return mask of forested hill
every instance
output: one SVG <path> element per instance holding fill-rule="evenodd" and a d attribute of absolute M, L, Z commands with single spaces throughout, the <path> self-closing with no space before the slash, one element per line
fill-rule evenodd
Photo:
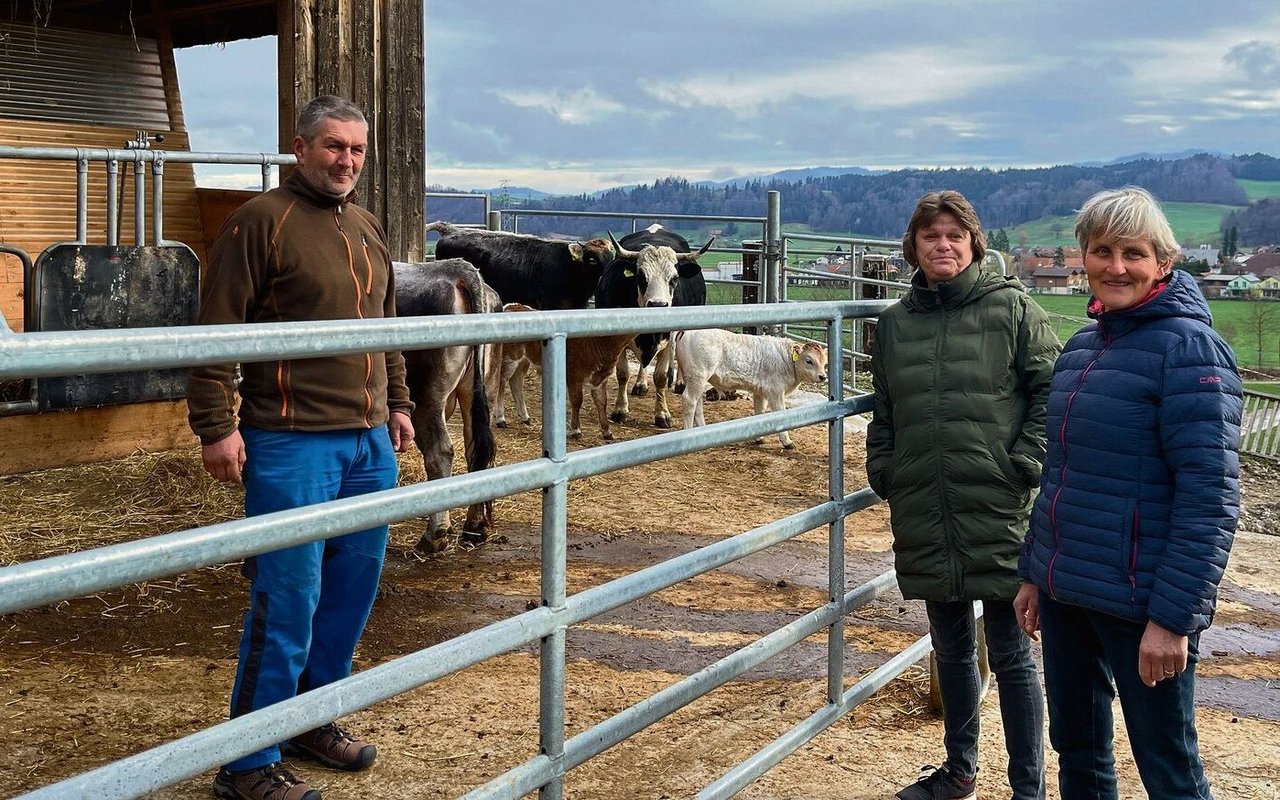
<path fill-rule="evenodd" d="M 520 202 L 521 208 L 763 217 L 767 190 L 780 190 L 782 223 L 804 223 L 819 231 L 845 231 L 877 237 L 899 237 L 919 197 L 927 191 L 948 188 L 962 192 L 975 206 L 987 230 L 1014 226 L 1047 216 L 1070 214 L 1099 189 L 1131 185 L 1144 186 L 1164 202 L 1190 202 L 1247 206 L 1250 202 L 1236 180 L 1280 180 L 1280 159 L 1259 153 L 1253 155 L 1224 157 L 1205 154 L 1174 160 L 1145 159 L 1103 166 L 1060 166 L 1032 169 L 910 169 L 881 174 L 851 174 L 808 178 L 799 182 L 755 181 L 736 186 L 703 186 L 675 177 L 636 187 L 614 189 L 598 195 L 562 196 Z M 592 235 L 601 229 L 600 221 L 589 219 L 525 217 L 521 223 L 521 232 L 534 233 L 553 231 L 578 236 Z M 449 201 L 431 200 L 428 218 L 455 218 L 476 213 L 455 207 Z"/>

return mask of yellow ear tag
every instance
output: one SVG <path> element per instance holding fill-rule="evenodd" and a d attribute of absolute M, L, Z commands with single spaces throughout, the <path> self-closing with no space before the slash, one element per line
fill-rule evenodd
<path fill-rule="evenodd" d="M 792 350 L 791 355 L 793 362 L 798 362 L 800 357 L 800 353 L 796 350 Z"/>
<path fill-rule="evenodd" d="M 634 277 L 635 275 L 634 271 L 629 269 L 625 269 L 624 272 L 624 276 L 629 277 Z"/>

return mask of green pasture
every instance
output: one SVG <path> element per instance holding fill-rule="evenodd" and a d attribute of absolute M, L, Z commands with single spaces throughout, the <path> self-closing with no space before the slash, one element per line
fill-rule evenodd
<path fill-rule="evenodd" d="M 1221 223 L 1225 214 L 1242 207 L 1221 204 L 1169 202 L 1161 205 L 1180 243 L 1184 245 L 1217 245 L 1222 242 Z M 1077 244 L 1074 235 L 1075 215 L 1045 217 L 1005 229 L 1011 243 L 1016 246 L 1069 247 Z M 1280 197 L 1280 181 L 1271 182 L 1253 181 L 1260 187 L 1270 186 L 1269 190 L 1261 188 L 1257 191 L 1273 191 Z"/>
<path fill-rule="evenodd" d="M 1233 349 L 1242 368 L 1274 370 L 1280 369 L 1280 302 L 1213 299 L 1208 301 L 1216 330 Z M 1064 342 L 1090 321 L 1086 314 L 1087 295 L 1060 295 L 1038 294 L 1032 296 L 1048 313 L 1057 336 Z M 788 287 L 788 299 L 794 301 L 848 300 L 848 288 L 834 287 Z M 742 287 L 737 285 L 708 284 L 708 302 L 714 304 L 736 304 L 742 302 Z M 1269 393 L 1280 393 L 1280 385 L 1272 384 Z M 1260 338 L 1257 332 L 1260 320 L 1263 332 Z"/>
<path fill-rule="evenodd" d="M 1215 299 L 1208 301 L 1215 328 L 1234 350 L 1241 367 L 1280 369 L 1280 304 L 1268 301 L 1255 301 Z M 1053 295 L 1039 294 L 1033 296 L 1049 314 L 1060 339 L 1065 340 L 1088 321 L 1085 310 L 1088 295 Z M 1258 316 L 1260 312 L 1264 315 L 1262 324 L 1261 353 L 1259 353 Z"/>
<path fill-rule="evenodd" d="M 1270 180 L 1266 181 L 1256 180 L 1237 179 L 1237 183 L 1244 191 L 1248 200 L 1254 202 L 1265 199 L 1280 198 L 1280 180 Z"/>

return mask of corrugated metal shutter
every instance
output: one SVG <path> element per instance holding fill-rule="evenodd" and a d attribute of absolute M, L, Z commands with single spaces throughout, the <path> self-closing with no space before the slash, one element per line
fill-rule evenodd
<path fill-rule="evenodd" d="M 0 43 L 0 117 L 105 125 L 164 132 L 170 129 L 157 44 L 148 39 L 16 24 L 4 26 Z"/>

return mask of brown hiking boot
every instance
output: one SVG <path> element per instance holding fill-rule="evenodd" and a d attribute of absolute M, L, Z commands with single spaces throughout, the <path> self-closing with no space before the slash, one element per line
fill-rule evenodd
<path fill-rule="evenodd" d="M 215 796 L 223 800 L 322 800 L 322 795 L 276 762 L 261 768 L 244 772 L 233 773 L 221 768 L 214 780 L 213 788 Z"/>
<path fill-rule="evenodd" d="M 377 746 L 359 740 L 333 723 L 331 723 L 299 735 L 282 745 L 282 753 L 311 759 L 330 767 L 348 771 L 358 771 L 371 767 L 377 756 Z"/>

